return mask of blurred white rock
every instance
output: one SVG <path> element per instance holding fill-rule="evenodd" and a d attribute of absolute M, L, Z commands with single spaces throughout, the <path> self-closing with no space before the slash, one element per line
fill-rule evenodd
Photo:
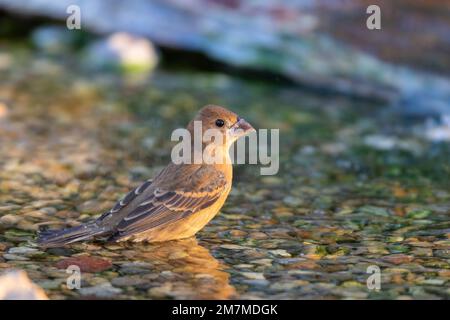
<path fill-rule="evenodd" d="M 426 123 L 425 136 L 428 140 L 435 142 L 449 142 L 450 140 L 450 116 L 446 115 L 442 116 L 439 123 L 437 123 L 434 121 L 429 121 Z"/>
<path fill-rule="evenodd" d="M 39 287 L 32 282 L 24 271 L 18 270 L 10 270 L 0 276 L 0 300 L 49 300 L 43 289 Z"/>
<path fill-rule="evenodd" d="M 137 36 L 123 32 L 116 32 L 107 37 L 93 43 L 87 48 L 85 58 L 89 67 L 98 68 L 119 68 L 125 71 L 148 71 L 154 68 L 158 63 L 158 54 L 153 44 L 146 38 Z"/>

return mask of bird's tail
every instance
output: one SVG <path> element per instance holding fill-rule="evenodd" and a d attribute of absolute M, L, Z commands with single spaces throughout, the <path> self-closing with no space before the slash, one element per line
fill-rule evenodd
<path fill-rule="evenodd" d="M 92 239 L 94 237 L 105 233 L 105 230 L 97 225 L 95 222 L 91 222 L 78 226 L 70 228 L 57 230 L 47 230 L 39 232 L 37 241 L 39 245 L 46 247 L 58 247 L 62 246 L 79 241 Z"/>

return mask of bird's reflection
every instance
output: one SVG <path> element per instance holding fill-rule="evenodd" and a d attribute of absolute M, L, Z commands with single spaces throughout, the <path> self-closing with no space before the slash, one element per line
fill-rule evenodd
<path fill-rule="evenodd" d="M 152 272 L 161 275 L 157 280 L 168 293 L 169 297 L 180 299 L 226 299 L 233 298 L 235 294 L 235 288 L 229 284 L 229 274 L 224 271 L 225 266 L 213 257 L 208 249 L 198 244 L 198 241 L 194 238 L 158 243 L 142 244 L 138 245 L 134 244 L 125 245 L 134 252 L 132 257 L 134 261 L 148 261 L 152 266 Z M 166 279 L 160 280 L 165 277 Z"/>

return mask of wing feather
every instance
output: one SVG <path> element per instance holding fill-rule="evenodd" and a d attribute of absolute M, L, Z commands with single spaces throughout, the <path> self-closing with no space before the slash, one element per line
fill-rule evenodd
<path fill-rule="evenodd" d="M 219 198 L 226 188 L 227 182 L 224 176 L 221 172 L 209 167 L 202 167 L 189 178 L 194 181 L 199 178 L 208 179 L 210 183 L 203 183 L 196 189 L 195 183 L 190 190 L 186 187 L 178 189 L 169 190 L 162 187 L 156 188 L 153 191 L 145 200 L 128 213 L 118 224 L 113 238 L 118 239 L 123 238 L 146 231 L 152 228 L 173 222 L 188 216 L 206 208 L 214 204 Z M 204 170 L 210 170 L 205 173 Z"/>
<path fill-rule="evenodd" d="M 143 192 L 152 184 L 152 180 L 148 180 L 136 188 L 125 195 L 121 200 L 117 202 L 113 208 L 111 210 L 104 213 L 99 217 L 98 221 L 102 221 L 106 219 L 116 213 L 120 211 L 128 205 L 133 200 L 139 195 Z"/>

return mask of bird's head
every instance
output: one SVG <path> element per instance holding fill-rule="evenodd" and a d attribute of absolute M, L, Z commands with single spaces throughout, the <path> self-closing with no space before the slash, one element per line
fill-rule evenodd
<path fill-rule="evenodd" d="M 196 134 L 194 127 L 195 122 L 201 123 L 202 131 L 203 143 L 208 144 L 213 142 L 224 147 L 228 147 L 239 138 L 246 135 L 255 130 L 249 123 L 235 113 L 223 107 L 214 105 L 207 105 L 199 111 L 194 119 L 188 124 L 188 129 L 192 134 Z M 216 134 L 221 135 L 222 138 L 215 142 Z M 211 135 L 215 136 L 211 139 Z"/>

